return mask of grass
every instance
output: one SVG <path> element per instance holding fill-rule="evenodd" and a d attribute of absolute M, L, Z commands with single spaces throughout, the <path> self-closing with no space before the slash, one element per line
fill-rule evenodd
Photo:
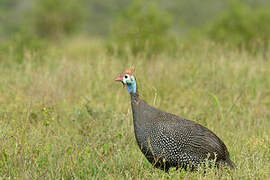
<path fill-rule="evenodd" d="M 33 54 L 25 51 L 22 63 L 16 63 L 8 52 L 2 58 L 0 66 L 0 176 L 4 179 L 151 179 L 171 179 L 176 178 L 191 179 L 265 179 L 270 176 L 270 61 L 259 54 L 255 57 L 244 51 L 231 50 L 206 42 L 201 45 L 196 45 L 191 49 L 180 49 L 178 54 L 174 57 L 163 55 L 157 56 L 150 59 L 129 56 L 125 59 L 107 55 L 100 41 L 90 41 L 78 39 L 70 42 L 56 45 L 51 44 L 40 60 Z M 114 78 L 121 72 L 134 65 L 141 95 L 150 105 L 195 121 L 207 127 L 216 133 L 225 143 L 238 169 L 234 171 L 220 171 L 210 168 L 205 174 L 201 171 L 195 172 L 188 172 L 171 170 L 169 174 L 152 167 L 143 156 L 137 146 L 134 136 L 130 100 L 127 90 L 122 88 L 121 84 L 114 82 Z"/>

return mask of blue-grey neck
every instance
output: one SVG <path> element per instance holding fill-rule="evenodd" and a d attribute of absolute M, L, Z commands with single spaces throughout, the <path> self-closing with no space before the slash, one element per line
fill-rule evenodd
<path fill-rule="evenodd" d="M 127 84 L 127 88 L 129 93 L 131 93 L 136 94 L 137 92 L 137 88 L 136 81 L 135 81 L 131 83 L 129 83 Z"/>

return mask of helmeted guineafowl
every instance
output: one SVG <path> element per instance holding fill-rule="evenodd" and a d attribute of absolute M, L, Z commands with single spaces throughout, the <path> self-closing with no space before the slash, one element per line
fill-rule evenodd
<path fill-rule="evenodd" d="M 187 169 L 188 166 L 191 170 L 195 170 L 198 166 L 200 164 L 204 163 L 207 158 L 210 160 L 216 160 L 216 166 L 223 164 L 227 164 L 231 169 L 235 168 L 234 163 L 230 160 L 229 153 L 224 143 L 211 131 L 205 127 L 193 121 L 187 120 L 166 112 L 160 110 L 149 105 L 139 97 L 136 80 L 133 74 L 133 70 L 128 70 L 114 80 L 121 82 L 126 86 L 131 97 L 131 102 L 133 117 L 135 136 L 138 144 L 142 152 L 148 160 L 151 163 L 156 167 L 166 171 L 167 172 L 170 167 L 182 168 Z"/>

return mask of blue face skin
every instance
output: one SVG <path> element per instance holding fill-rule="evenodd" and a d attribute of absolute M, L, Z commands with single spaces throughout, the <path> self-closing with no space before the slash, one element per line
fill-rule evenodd
<path fill-rule="evenodd" d="M 127 87 L 129 93 L 136 93 L 136 89 L 137 90 L 135 77 L 128 74 L 125 74 L 123 77 L 123 81 L 122 79 L 123 85 L 124 83 Z"/>

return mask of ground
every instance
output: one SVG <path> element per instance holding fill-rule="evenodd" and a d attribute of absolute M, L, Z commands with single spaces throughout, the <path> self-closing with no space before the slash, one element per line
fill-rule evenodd
<path fill-rule="evenodd" d="M 191 48 L 180 48 L 177 54 L 173 56 L 164 54 L 152 57 L 136 56 L 120 57 L 107 53 L 101 41 L 82 39 L 73 40 L 65 43 L 53 44 L 41 55 L 25 51 L 22 63 L 15 62 L 12 55 L 12 49 L 0 60 L 0 174 L 1 178 L 46 179 L 168 179 L 176 178 L 189 179 L 265 179 L 270 176 L 270 60 L 259 54 L 255 55 L 248 52 L 204 42 Z M 138 149 L 134 136 L 130 98 L 126 89 L 122 88 L 121 84 L 114 82 L 114 78 L 126 69 L 133 66 L 136 68 L 135 72 L 141 97 L 150 104 L 165 111 L 193 120 L 205 126 L 214 132 L 224 141 L 237 168 L 235 171 L 209 169 L 206 173 L 202 171 L 194 172 L 176 171 L 172 168 L 168 174 L 152 167 Z"/>

